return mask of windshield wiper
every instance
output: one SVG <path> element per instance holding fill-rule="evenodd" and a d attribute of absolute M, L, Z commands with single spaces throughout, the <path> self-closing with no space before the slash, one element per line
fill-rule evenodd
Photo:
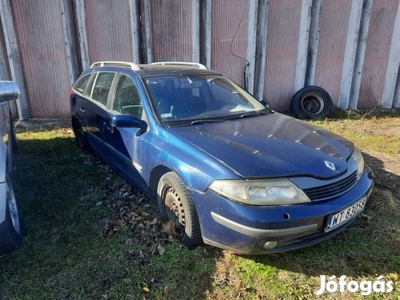
<path fill-rule="evenodd" d="M 190 123 L 191 125 L 204 123 L 208 123 L 219 122 L 224 121 L 224 119 L 197 119 L 199 120 L 195 120 Z"/>
<path fill-rule="evenodd" d="M 240 118 L 252 117 L 255 116 L 266 115 L 267 113 L 263 110 L 261 111 L 254 111 L 245 113 L 240 115 Z"/>
<path fill-rule="evenodd" d="M 254 111 L 241 114 L 229 115 L 224 116 L 220 116 L 219 118 L 209 118 L 195 120 L 191 121 L 190 125 L 205 123 L 221 122 L 223 121 L 236 119 L 241 118 L 251 117 L 255 116 L 266 115 L 268 114 L 268 112 L 264 110 L 260 110 L 262 111 Z"/>

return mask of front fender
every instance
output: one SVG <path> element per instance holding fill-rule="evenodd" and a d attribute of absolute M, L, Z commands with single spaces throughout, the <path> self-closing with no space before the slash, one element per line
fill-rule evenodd
<path fill-rule="evenodd" d="M 171 170 L 178 174 L 188 188 L 201 193 L 205 192 L 209 185 L 213 180 L 218 178 L 222 179 L 237 179 L 238 175 L 233 173 L 229 168 L 215 158 L 211 156 L 197 147 L 179 138 L 170 132 L 155 138 L 148 142 L 149 150 L 145 152 L 146 158 L 153 157 L 154 158 L 147 161 L 153 163 L 148 170 L 154 170 L 162 166 Z M 147 174 L 143 174 L 147 181 L 150 185 L 150 178 L 152 171 Z"/>

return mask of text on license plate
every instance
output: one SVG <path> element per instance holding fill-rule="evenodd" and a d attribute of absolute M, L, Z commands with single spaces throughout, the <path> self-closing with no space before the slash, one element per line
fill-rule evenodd
<path fill-rule="evenodd" d="M 367 198 L 362 198 L 362 199 L 358 201 L 352 205 L 348 207 L 336 214 L 330 216 L 329 215 L 327 224 L 326 231 L 327 232 L 336 228 L 343 224 L 363 211 L 366 203 Z"/>

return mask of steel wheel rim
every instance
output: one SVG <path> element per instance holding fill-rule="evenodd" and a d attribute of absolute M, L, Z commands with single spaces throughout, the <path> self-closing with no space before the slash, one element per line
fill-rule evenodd
<path fill-rule="evenodd" d="M 313 93 L 309 94 L 301 99 L 301 108 L 306 112 L 311 115 L 315 115 L 319 114 L 324 110 L 325 104 L 323 99 L 320 95 Z"/>
<path fill-rule="evenodd" d="M 169 220 L 174 221 L 175 223 L 175 229 L 178 234 L 181 235 L 183 234 L 185 225 L 185 214 L 182 202 L 180 197 L 175 188 L 169 186 L 166 188 L 165 195 L 165 199 L 164 201 L 166 209 L 166 214 Z"/>

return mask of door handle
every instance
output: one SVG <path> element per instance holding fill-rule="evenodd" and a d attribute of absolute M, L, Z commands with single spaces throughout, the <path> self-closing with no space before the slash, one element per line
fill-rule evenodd
<path fill-rule="evenodd" d="M 85 113 L 85 109 L 81 107 L 80 109 L 79 107 L 79 111 L 83 113 Z"/>

